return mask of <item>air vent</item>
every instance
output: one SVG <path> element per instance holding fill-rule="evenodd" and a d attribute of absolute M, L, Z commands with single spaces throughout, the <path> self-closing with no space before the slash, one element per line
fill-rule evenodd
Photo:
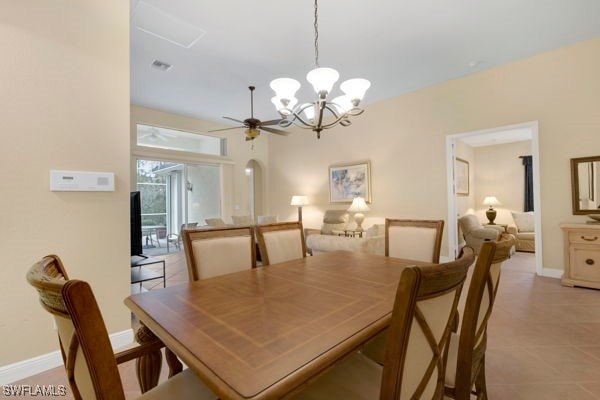
<path fill-rule="evenodd" d="M 153 67 L 162 71 L 168 71 L 172 66 L 172 65 L 158 60 L 154 60 L 151 65 Z"/>

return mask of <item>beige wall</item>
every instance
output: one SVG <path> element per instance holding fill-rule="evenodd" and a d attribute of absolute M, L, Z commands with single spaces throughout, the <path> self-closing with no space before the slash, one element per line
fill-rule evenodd
<path fill-rule="evenodd" d="M 123 1 L 57 0 L 53 1 L 4 1 L 0 7 L 0 35 L 2 86 L 0 93 L 1 119 L 0 168 L 4 175 L 0 203 L 0 217 L 3 227 L 0 249 L 3 256 L 2 277 L 0 281 L 0 301 L 2 305 L 0 366 L 57 350 L 58 343 L 50 316 L 40 307 L 35 290 L 25 282 L 26 270 L 44 255 L 54 253 L 61 256 L 71 276 L 89 281 L 93 287 L 111 333 L 130 329 L 130 314 L 122 302 L 129 292 L 129 124 L 129 3 Z M 49 192 L 49 173 L 51 169 L 115 172 L 116 192 Z"/>
<path fill-rule="evenodd" d="M 481 221 L 487 221 L 485 211 L 488 207 L 483 205 L 482 202 L 485 196 L 495 196 L 501 202 L 500 206 L 494 207 L 497 211 L 496 223 L 514 224 L 510 211 L 523 211 L 524 195 L 524 167 L 519 156 L 526 155 L 531 155 L 531 141 L 521 141 L 512 143 L 478 147 L 474 149 L 476 167 L 473 172 L 475 185 L 474 209 L 478 211 Z"/>
<path fill-rule="evenodd" d="M 337 162 L 370 159 L 372 163 L 372 181 L 373 203 L 364 225 L 369 225 L 386 217 L 447 218 L 447 195 L 445 135 L 474 131 L 532 121 L 539 121 L 543 249 L 543 267 L 563 269 L 562 235 L 558 224 L 567 221 L 582 221 L 586 218 L 571 215 L 569 161 L 571 157 L 597 155 L 600 148 L 600 114 L 597 109 L 600 101 L 600 39 L 595 39 L 469 76 L 447 82 L 369 106 L 363 116 L 355 118 L 352 127 L 332 129 L 317 140 L 314 134 L 303 131 L 284 138 L 270 138 L 269 155 L 272 211 L 292 218 L 295 210 L 288 205 L 291 194 L 306 194 L 311 196 L 312 205 L 305 208 L 305 226 L 319 226 L 324 210 L 332 207 L 328 202 L 328 165 Z"/>
<path fill-rule="evenodd" d="M 189 162 L 212 161 L 216 162 L 223 161 L 232 163 L 232 174 L 233 180 L 227 179 L 224 183 L 226 187 L 223 203 L 223 214 L 226 222 L 231 222 L 230 215 L 250 215 L 248 181 L 244 171 L 249 160 L 253 159 L 264 168 L 268 166 L 267 155 L 268 139 L 260 135 L 253 143 L 245 141 L 244 133 L 242 129 L 219 132 L 207 133 L 210 135 L 222 137 L 227 139 L 227 157 L 210 157 L 189 153 L 183 154 L 160 150 L 141 151 L 135 150 L 136 124 L 140 123 L 186 131 L 190 132 L 205 133 L 209 130 L 227 127 L 216 123 L 186 116 L 157 110 L 141 106 L 131 105 L 131 124 L 132 148 L 134 148 L 134 155 L 150 159 L 159 158 L 176 159 Z M 135 186 L 135 182 L 131 181 L 132 191 Z M 135 174 L 134 167 L 132 162 L 132 174 Z"/>

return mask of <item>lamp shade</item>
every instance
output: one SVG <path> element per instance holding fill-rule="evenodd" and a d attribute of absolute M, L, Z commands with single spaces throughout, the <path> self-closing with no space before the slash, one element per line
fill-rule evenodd
<path fill-rule="evenodd" d="M 332 100 L 332 102 L 338 113 L 343 114 L 353 109 L 354 107 L 351 101 L 346 95 L 342 95 L 337 97 Z"/>
<path fill-rule="evenodd" d="M 360 78 L 345 80 L 340 86 L 340 88 L 350 100 L 354 100 L 358 101 L 362 100 L 366 92 L 369 88 L 371 84 L 368 80 Z"/>
<path fill-rule="evenodd" d="M 297 206 L 301 206 L 306 205 L 308 204 L 307 197 L 308 196 L 298 195 L 291 196 L 292 197 L 290 205 Z"/>
<path fill-rule="evenodd" d="M 327 92 L 328 94 L 339 77 L 339 73 L 335 69 L 322 67 L 323 68 L 317 68 L 312 70 L 307 74 L 306 78 L 309 83 L 311 83 L 316 93 Z"/>
<path fill-rule="evenodd" d="M 369 211 L 370 209 L 366 203 L 364 198 L 360 197 L 355 197 L 352 202 L 351 206 L 347 209 L 347 211 L 354 212 L 358 212 Z"/>
<path fill-rule="evenodd" d="M 501 205 L 501 204 L 495 196 L 486 196 L 483 201 L 483 204 L 492 207 L 497 205 Z"/>
<path fill-rule="evenodd" d="M 276 95 L 279 99 L 286 99 L 291 101 L 295 96 L 296 91 L 300 88 L 301 84 L 297 80 L 289 78 L 279 78 L 270 82 L 270 87 L 275 91 Z"/>

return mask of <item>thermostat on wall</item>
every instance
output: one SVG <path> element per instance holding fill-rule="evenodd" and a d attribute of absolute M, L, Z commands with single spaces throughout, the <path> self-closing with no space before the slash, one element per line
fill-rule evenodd
<path fill-rule="evenodd" d="M 114 191 L 114 173 L 102 172 L 72 171 L 50 170 L 50 191 Z"/>

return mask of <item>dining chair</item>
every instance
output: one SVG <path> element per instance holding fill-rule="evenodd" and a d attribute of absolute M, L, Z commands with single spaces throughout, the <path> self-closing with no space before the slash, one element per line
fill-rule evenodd
<path fill-rule="evenodd" d="M 198 223 L 194 222 L 195 223 L 190 223 L 182 224 L 178 234 L 172 233 L 168 235 L 167 236 L 167 251 L 169 247 L 169 244 L 173 244 L 177 249 L 179 249 L 182 242 L 182 232 L 186 229 L 192 229 L 197 227 Z"/>
<path fill-rule="evenodd" d="M 301 258 L 306 257 L 306 248 L 303 230 L 302 223 L 298 221 L 286 222 L 263 225 L 257 225 L 255 229 L 263 266 Z"/>
<path fill-rule="evenodd" d="M 188 271 L 189 280 L 193 281 L 252 268 L 256 267 L 256 256 L 254 232 L 250 226 L 244 227 L 231 227 L 208 229 L 187 229 L 183 231 L 183 241 Z"/>
<path fill-rule="evenodd" d="M 466 249 L 460 258 L 453 262 L 431 266 L 408 267 L 403 271 L 397 288 L 383 365 L 377 363 L 358 352 L 332 366 L 328 371 L 297 393 L 293 398 L 297 400 L 320 399 L 374 399 L 389 400 L 430 399 L 441 400 L 444 393 L 445 351 L 455 319 L 458 301 L 468 268 L 474 262 L 474 255 L 471 249 Z"/>
<path fill-rule="evenodd" d="M 385 230 L 385 256 L 436 263 L 439 263 L 442 237 L 444 224 L 444 220 L 421 220 L 399 219 L 386 219 Z"/>
<path fill-rule="evenodd" d="M 485 377 L 485 355 L 487 340 L 487 323 L 491 314 L 498 287 L 501 271 L 501 265 L 510 255 L 510 251 L 515 242 L 513 235 L 504 235 L 499 242 L 486 242 L 482 244 L 475 267 L 470 269 L 458 306 L 458 313 L 460 320 L 459 331 L 451 333 L 445 382 L 445 393 L 447 397 L 459 400 L 469 400 L 474 386 L 474 394 L 479 399 L 487 399 L 487 393 Z"/>
<path fill-rule="evenodd" d="M 157 339 L 137 347 L 114 354 L 111 345 L 105 324 L 90 285 L 85 281 L 69 279 L 59 257 L 50 254 L 32 266 L 27 273 L 27 280 L 38 291 L 41 304 L 44 309 L 53 315 L 57 327 L 61 352 L 70 387 L 75 399 L 124 400 L 125 396 L 117 365 L 160 350 L 164 345 Z M 216 399 L 215 395 L 188 369 L 172 376 L 165 382 L 145 392 L 138 398 L 144 400 L 159 399 Z M 161 362 L 159 357 L 149 362 Z M 151 331 L 145 330 L 148 334 L 152 335 Z"/>

